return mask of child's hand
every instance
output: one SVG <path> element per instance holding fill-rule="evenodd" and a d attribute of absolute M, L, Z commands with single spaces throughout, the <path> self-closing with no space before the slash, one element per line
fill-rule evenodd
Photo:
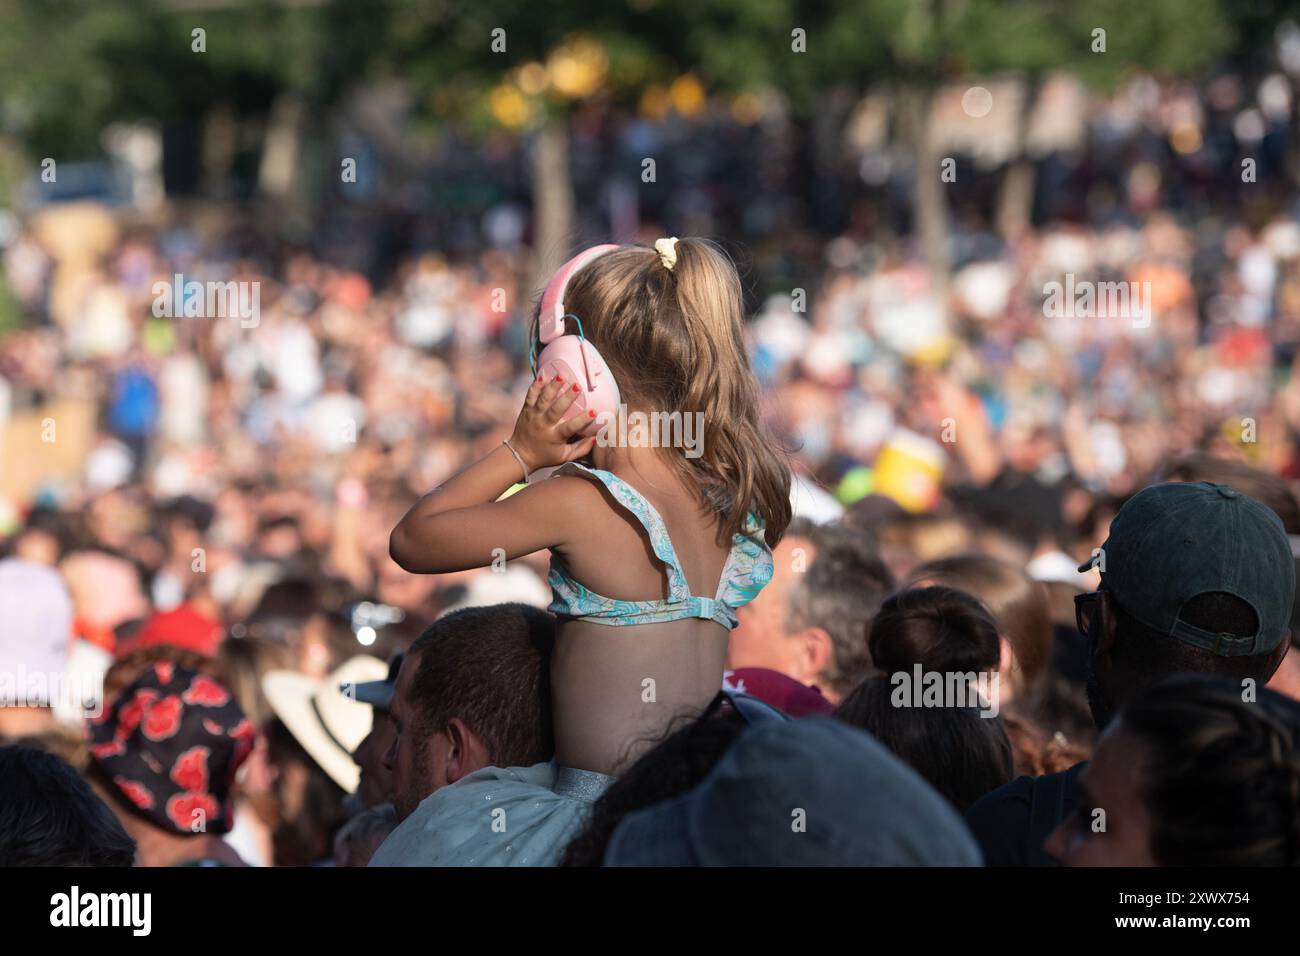
<path fill-rule="evenodd" d="M 566 413 L 579 394 L 580 386 L 557 378 L 548 383 L 539 377 L 530 386 L 510 440 L 511 444 L 524 461 L 528 472 L 578 459 L 589 453 L 595 445 L 596 435 L 577 442 L 569 442 L 570 438 L 584 429 L 589 423 L 590 413 L 564 420 Z"/>

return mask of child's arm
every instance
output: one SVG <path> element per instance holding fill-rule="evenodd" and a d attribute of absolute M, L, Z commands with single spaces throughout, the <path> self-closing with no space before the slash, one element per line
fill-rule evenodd
<path fill-rule="evenodd" d="M 573 526 L 572 499 L 565 481 L 542 482 L 498 502 L 499 496 L 523 478 L 519 463 L 504 444 L 420 499 L 400 521 L 390 536 L 390 556 L 401 568 L 414 573 L 441 573 L 487 566 L 497 557 L 514 558 L 546 548 L 562 546 Z M 585 416 L 562 420 L 577 395 L 576 388 L 557 379 L 546 385 L 540 377 L 531 384 L 510 442 L 529 471 L 574 460 L 590 452 L 596 440 L 594 436 L 572 444 L 567 440 L 589 424 Z"/>

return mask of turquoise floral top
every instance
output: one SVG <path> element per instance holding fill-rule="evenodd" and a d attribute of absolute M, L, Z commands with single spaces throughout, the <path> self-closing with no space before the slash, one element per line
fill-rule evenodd
<path fill-rule="evenodd" d="M 557 469 L 557 474 L 568 472 L 595 478 L 604 484 L 618 503 L 632 513 L 645 528 L 655 554 L 666 568 L 670 594 L 664 599 L 647 601 L 618 600 L 598 595 L 573 578 L 559 557 L 552 556 L 549 577 L 553 598 L 548 610 L 560 617 L 613 626 L 627 626 L 692 618 L 710 619 L 731 629 L 738 624 L 734 609 L 752 600 L 773 575 L 773 555 L 763 539 L 764 521 L 750 512 L 742 533 L 735 534 L 715 597 L 693 596 L 660 514 L 642 495 L 613 473 L 572 462 Z"/>

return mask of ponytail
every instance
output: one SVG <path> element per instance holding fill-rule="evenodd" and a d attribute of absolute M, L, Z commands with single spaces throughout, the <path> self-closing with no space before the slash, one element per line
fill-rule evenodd
<path fill-rule="evenodd" d="M 719 515 L 721 539 L 755 530 L 746 520 L 751 512 L 763 522 L 767 544 L 776 545 L 791 520 L 791 473 L 785 455 L 761 423 L 759 387 L 749 364 L 743 337 L 743 296 L 735 266 L 725 252 L 708 239 L 660 240 L 655 249 L 630 245 L 600 257 L 573 277 L 566 294 L 566 305 L 582 319 L 584 330 L 614 373 L 623 401 L 633 410 L 701 415 L 703 430 L 697 456 L 670 448 L 670 464 L 698 493 L 702 504 Z"/>

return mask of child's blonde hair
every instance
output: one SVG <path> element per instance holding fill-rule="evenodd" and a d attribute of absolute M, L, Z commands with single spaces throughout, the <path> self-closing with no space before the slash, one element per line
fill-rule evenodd
<path fill-rule="evenodd" d="M 641 245 L 626 246 L 597 258 L 573 277 L 565 293 L 566 308 L 581 319 L 583 332 L 604 357 L 618 384 L 622 401 L 630 410 L 704 413 L 703 449 L 699 457 L 670 454 L 671 465 L 698 487 L 702 501 L 721 516 L 721 534 L 728 538 L 742 529 L 748 510 L 765 520 L 767 543 L 774 546 L 790 521 L 791 470 L 760 422 L 759 390 L 744 347 L 742 289 L 735 267 L 726 253 L 708 239 L 678 239 L 676 264 L 670 270 L 655 250 Z"/>

